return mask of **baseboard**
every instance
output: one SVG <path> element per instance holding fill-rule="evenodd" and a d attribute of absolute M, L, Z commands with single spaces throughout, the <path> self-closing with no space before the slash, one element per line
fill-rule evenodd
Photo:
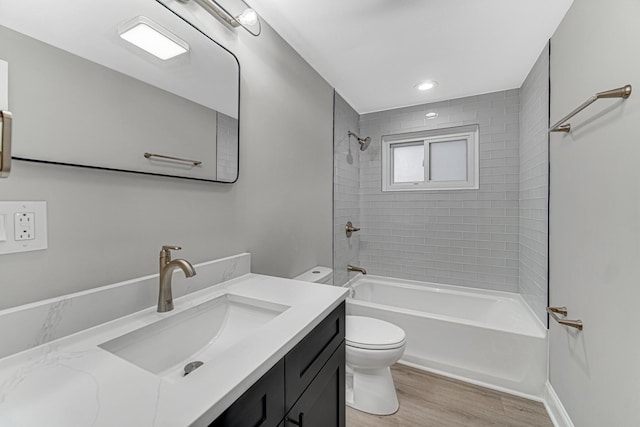
<path fill-rule="evenodd" d="M 547 381 L 545 386 L 544 397 L 544 405 L 555 427 L 574 427 L 574 425 L 565 409 L 550 383 Z"/>

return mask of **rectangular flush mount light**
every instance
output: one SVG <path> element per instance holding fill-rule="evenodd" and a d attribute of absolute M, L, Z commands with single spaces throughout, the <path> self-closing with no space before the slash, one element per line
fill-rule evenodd
<path fill-rule="evenodd" d="M 158 24 L 143 16 L 139 16 L 122 25 L 118 31 L 121 38 L 155 56 L 163 60 L 169 59 L 185 53 L 189 51 L 189 45 L 178 37 Z"/>

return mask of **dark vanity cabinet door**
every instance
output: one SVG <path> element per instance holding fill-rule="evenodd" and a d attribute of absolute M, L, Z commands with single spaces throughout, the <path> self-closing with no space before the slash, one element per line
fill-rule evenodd
<path fill-rule="evenodd" d="M 284 360 L 280 360 L 275 366 L 262 377 L 208 427 L 276 427 L 283 418 L 285 413 L 284 408 Z"/>
<path fill-rule="evenodd" d="M 342 303 L 305 337 L 282 359 L 212 423 L 208 427 L 302 427 L 345 427 L 345 304 Z"/>
<path fill-rule="evenodd" d="M 343 342 L 327 362 L 287 415 L 284 427 L 345 427 L 345 347 Z"/>
<path fill-rule="evenodd" d="M 345 333 L 345 305 L 343 302 L 291 350 L 285 357 L 285 392 L 286 412 L 291 408 L 327 362 L 334 352 L 344 343 Z"/>

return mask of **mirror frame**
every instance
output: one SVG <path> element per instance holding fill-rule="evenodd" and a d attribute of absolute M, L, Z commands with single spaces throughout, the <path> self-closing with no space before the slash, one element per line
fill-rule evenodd
<path fill-rule="evenodd" d="M 241 109 L 241 65 L 238 59 L 234 53 L 219 43 L 186 19 L 181 16 L 159 0 L 155 0 L 157 4 L 163 7 L 202 35 L 232 56 L 238 66 L 237 89 L 238 108 L 237 113 L 237 135 L 238 133 L 237 148 L 236 175 L 234 180 L 230 181 L 224 181 L 201 178 L 140 171 L 99 166 L 83 165 L 58 161 L 35 159 L 13 156 L 13 160 L 23 161 L 35 163 L 48 164 L 77 167 L 88 169 L 112 171 L 163 177 L 182 179 L 205 182 L 210 182 L 224 184 L 233 184 L 238 181 L 240 174 L 240 139 L 241 135 L 240 131 Z"/>

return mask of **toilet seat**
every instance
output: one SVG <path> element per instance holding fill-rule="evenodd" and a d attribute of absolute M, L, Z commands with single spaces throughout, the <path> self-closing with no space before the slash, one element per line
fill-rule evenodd
<path fill-rule="evenodd" d="M 347 315 L 345 338 L 346 346 L 372 350 L 383 350 L 399 348 L 405 345 L 406 337 L 404 330 L 388 322 L 373 318 L 361 316 L 355 316 Z"/>

